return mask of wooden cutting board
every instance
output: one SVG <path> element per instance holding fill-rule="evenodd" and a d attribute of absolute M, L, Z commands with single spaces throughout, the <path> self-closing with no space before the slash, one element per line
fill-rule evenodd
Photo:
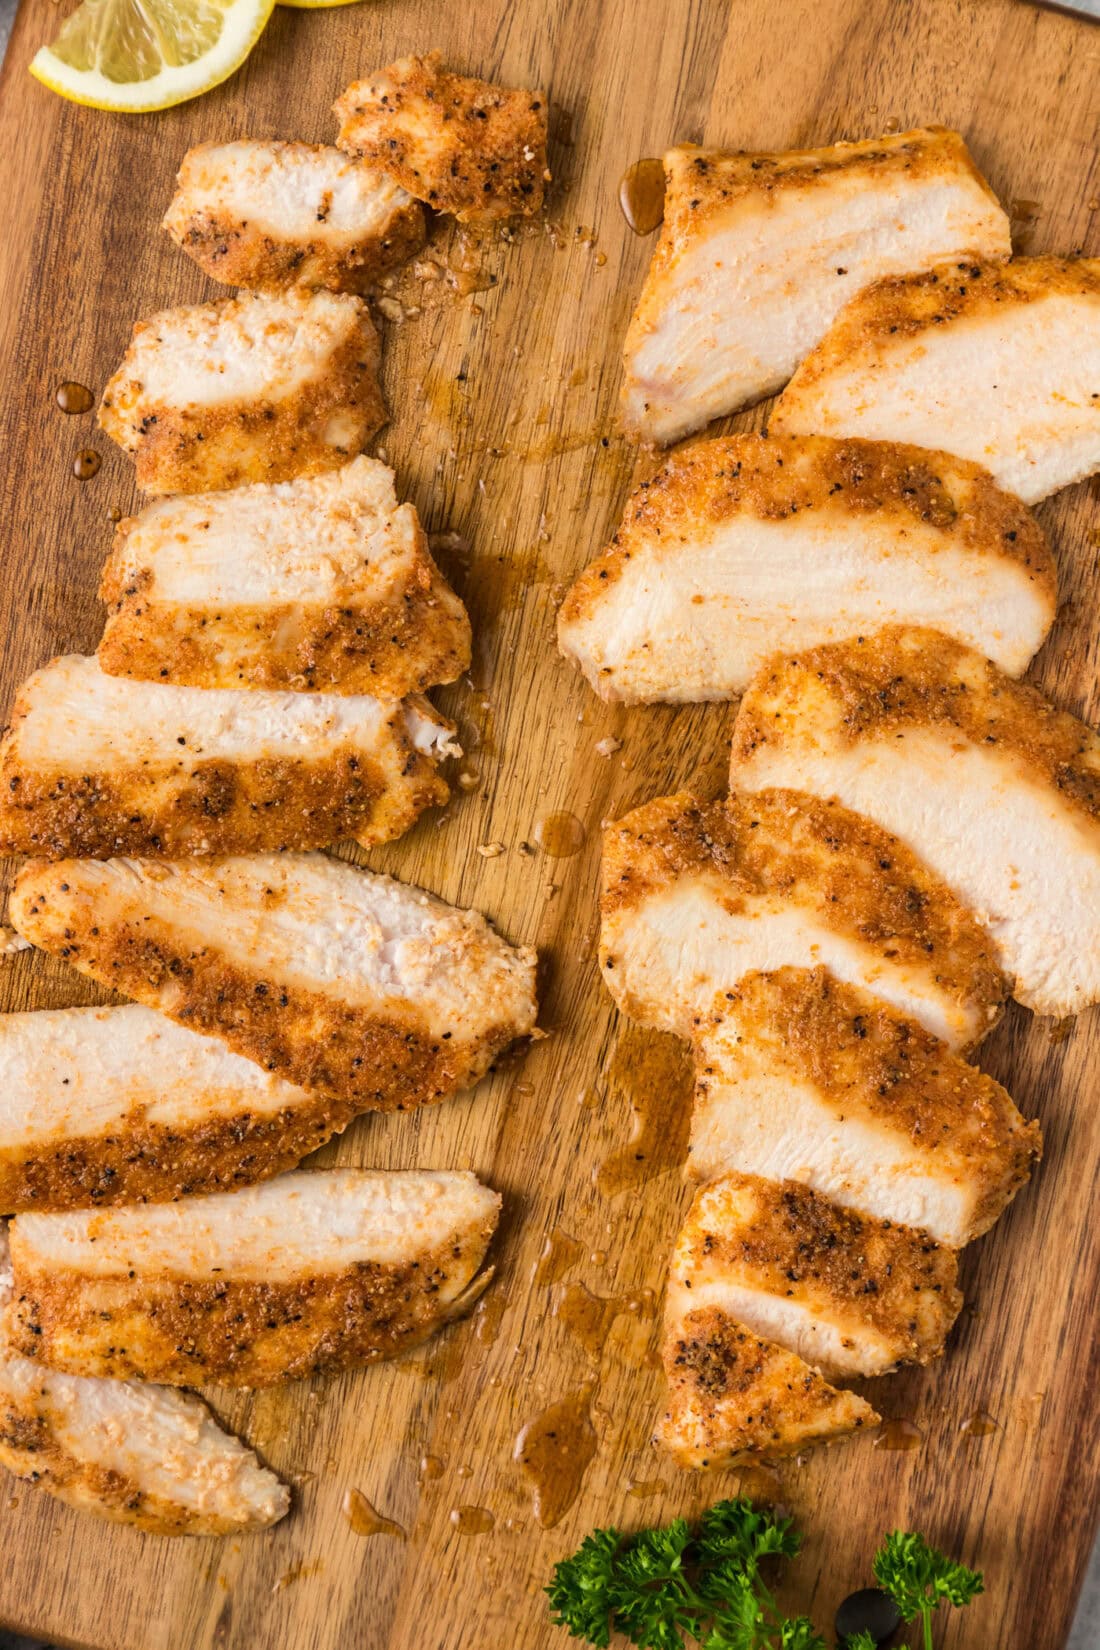
<path fill-rule="evenodd" d="M 23 675 L 55 653 L 95 647 L 102 619 L 94 594 L 114 512 L 134 506 L 130 466 L 85 417 L 64 417 L 53 396 L 64 379 L 101 389 L 139 315 L 216 292 L 157 230 L 181 153 L 197 140 L 248 134 L 332 138 L 331 102 L 348 80 L 404 53 L 439 47 L 457 67 L 550 89 L 555 110 L 549 226 L 467 257 L 495 279 L 485 291 L 410 283 L 406 302 L 422 312 L 386 329 L 384 377 L 393 419 L 378 443 L 431 531 L 462 536 L 441 553 L 473 614 L 477 654 L 469 682 L 438 696 L 463 726 L 467 778 L 451 806 L 370 862 L 488 913 L 511 939 L 537 942 L 542 955 L 542 1040 L 467 1097 L 416 1116 L 362 1121 L 320 1159 L 357 1164 L 471 1167 L 506 1195 L 496 1282 L 479 1316 L 391 1366 L 250 1396 L 212 1394 L 216 1410 L 297 1485 L 293 1514 L 272 1533 L 221 1542 L 152 1539 L 79 1516 L 26 1486 L 0 1485 L 0 1620 L 56 1640 L 113 1650 L 338 1650 L 533 1650 L 569 1642 L 548 1624 L 540 1589 L 592 1525 L 661 1522 L 745 1487 L 788 1504 L 808 1534 L 787 1591 L 827 1629 L 840 1596 L 867 1580 L 872 1550 L 889 1527 L 913 1527 L 985 1571 L 987 1596 L 941 1629 L 943 1647 L 1055 1650 L 1063 1644 L 1090 1544 L 1100 1470 L 1095 1402 L 1100 1356 L 1094 1325 L 1100 1230 L 1091 1208 L 1100 1155 L 1096 1013 L 1058 1030 L 1014 1010 L 982 1055 L 1044 1129 L 1047 1156 L 1030 1190 L 962 1263 L 969 1304 L 941 1367 L 876 1384 L 877 1407 L 920 1430 L 919 1449 L 876 1449 L 869 1437 L 767 1475 L 681 1475 L 647 1443 L 659 1393 L 651 1302 L 686 1195 L 678 1172 L 687 1068 L 677 1047 L 626 1025 L 601 990 L 594 959 L 600 821 L 686 783 L 717 793 L 725 771 L 729 707 L 629 710 L 601 707 L 554 648 L 553 618 L 564 584 L 606 540 L 630 485 L 647 467 L 614 433 L 621 338 L 653 244 L 629 231 L 617 202 L 624 169 L 676 140 L 783 149 L 931 121 L 960 127 L 1001 198 L 1015 203 L 1024 248 L 1100 252 L 1100 28 L 1014 0 L 478 0 L 379 0 L 329 12 L 278 10 L 246 69 L 215 93 L 160 117 L 116 118 L 60 102 L 27 76 L 26 62 L 59 21 L 48 0 L 25 0 L 4 70 L 0 123 L 5 230 L 0 248 L 4 649 L 0 711 Z M 1034 674 L 1068 709 L 1100 720 L 1100 495 L 1082 485 L 1041 509 L 1062 569 L 1065 605 Z M 596 1455 L 557 1527 L 541 1529 L 513 1449 L 521 1428 L 560 1401 L 589 1415 Z M 47 957 L 24 955 L 0 966 L 3 1009 L 100 1001 L 89 984 Z M 356 1488 L 407 1536 L 357 1534 L 341 1508 Z M 576 817 L 580 851 L 554 858 L 563 832 L 544 823 L 559 811 Z M 605 1300 L 603 1329 L 585 1335 L 579 1285 Z M 103 454 L 98 476 L 81 483 L 71 469 L 84 446 Z M 966 1430 L 980 1412 L 997 1430 Z"/>

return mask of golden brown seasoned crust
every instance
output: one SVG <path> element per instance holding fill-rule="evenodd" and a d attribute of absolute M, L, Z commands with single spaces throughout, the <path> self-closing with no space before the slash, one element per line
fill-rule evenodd
<path fill-rule="evenodd" d="M 112 390 L 126 387 L 126 362 L 108 385 L 99 413 L 100 424 L 134 459 L 138 487 L 156 493 L 216 491 L 258 482 L 280 482 L 337 468 L 359 453 L 388 418 L 379 383 L 380 348 L 377 334 L 364 307 L 356 332 L 332 352 L 324 373 L 307 380 L 292 397 L 219 406 L 148 406 L 136 433 L 113 411 Z M 330 435 L 338 423 L 342 439 L 334 444 Z"/>
<path fill-rule="evenodd" d="M 349 838 L 368 846 L 401 836 L 427 807 L 446 802 L 450 789 L 428 758 L 415 750 L 396 713 L 392 721 L 394 741 L 404 754 L 397 785 L 383 763 L 367 759 L 353 742 L 318 759 L 260 757 L 246 760 L 177 761 L 167 754 L 162 765 L 143 764 L 126 771 L 83 775 L 66 766 L 50 772 L 24 765 L 12 744 L 0 756 L 0 853 L 60 859 L 71 857 L 108 858 L 118 855 L 163 857 L 318 848 Z"/>
<path fill-rule="evenodd" d="M 333 108 L 341 122 L 338 146 L 397 180 L 411 195 L 466 222 L 539 212 L 547 179 L 547 100 L 543 92 L 503 88 L 475 78 L 460 76 L 444 68 L 439 51 L 423 57 L 411 56 L 347 88 Z"/>
<path fill-rule="evenodd" d="M 144 1107 L 137 1107 L 106 1134 L 59 1138 L 55 1145 L 37 1141 L 33 1149 L 0 1148 L 0 1214 L 175 1200 L 184 1196 L 232 1190 L 286 1171 L 347 1126 L 359 1108 L 321 1095 L 303 1095 L 301 1104 L 269 1112 L 238 1111 L 229 1116 L 211 1117 L 189 1127 L 149 1123 Z"/>
<path fill-rule="evenodd" d="M 605 552 L 584 570 L 565 598 L 560 615 L 567 623 L 584 617 L 639 550 L 674 553 L 678 546 L 712 530 L 736 514 L 749 514 L 765 522 L 810 513 L 873 514 L 887 528 L 892 520 L 902 529 L 919 524 L 945 533 L 945 541 L 978 554 L 997 554 L 1017 564 L 1054 605 L 1057 595 L 1056 567 L 1046 535 L 1026 506 L 997 485 L 987 470 L 966 460 L 906 444 L 812 436 L 763 436 L 747 434 L 694 443 L 672 454 L 660 471 L 636 490 L 627 503 L 622 523 Z"/>
<path fill-rule="evenodd" d="M 300 603 L 258 607 L 228 606 L 217 611 L 158 601 L 147 568 L 130 578 L 120 550 L 133 520 L 120 524 L 114 550 L 104 569 L 99 595 L 110 609 L 97 657 L 108 674 L 203 687 L 332 692 L 397 698 L 426 687 L 455 680 L 470 666 L 470 627 L 464 611 L 431 558 L 424 535 L 421 555 L 411 577 L 372 602 L 350 595 L 328 607 Z"/>
<path fill-rule="evenodd" d="M 266 981 L 228 960 L 209 945 L 182 952 L 179 933 L 135 904 L 129 912 L 100 910 L 82 893 L 79 861 L 50 864 L 36 860 L 22 868 L 10 899 L 10 916 L 24 936 L 86 974 L 194 1030 L 220 1037 L 232 1050 L 304 1088 L 346 1103 L 356 1111 L 402 1111 L 438 1101 L 476 1082 L 517 1035 L 514 1022 L 508 1018 L 467 1039 L 436 1037 L 410 1002 L 399 1019 L 291 983 Z"/>
<path fill-rule="evenodd" d="M 743 900 L 769 891 L 792 895 L 820 909 L 830 923 L 894 959 L 934 968 L 937 982 L 960 1000 L 981 1003 L 993 1025 L 1008 985 L 996 962 L 992 943 L 963 904 L 897 838 L 840 805 L 793 791 L 768 790 L 752 795 L 735 793 L 727 800 L 704 804 L 688 793 L 651 800 L 609 827 L 604 833 L 602 915 L 605 921 L 683 876 L 711 876 L 721 883 L 723 904 L 735 912 Z M 614 968 L 614 956 L 605 949 L 601 955 L 605 972 Z"/>
<path fill-rule="evenodd" d="M 837 173 L 861 172 L 874 179 L 966 173 L 997 207 L 997 197 L 975 165 L 963 138 L 957 131 L 934 126 L 852 142 L 843 142 L 815 149 L 780 152 L 748 152 L 709 150 L 688 144 L 675 147 L 664 155 L 666 186 L 664 226 L 653 264 L 668 262 L 679 237 L 696 234 L 712 218 L 745 196 L 770 197 L 788 189 L 805 189 L 828 184 Z"/>
<path fill-rule="evenodd" d="M 1000 263 L 973 259 L 952 260 L 912 275 L 884 277 L 870 284 L 847 304 L 822 341 L 801 364 L 791 382 L 790 405 L 794 404 L 803 392 L 858 350 L 861 355 L 892 338 L 913 339 L 921 333 L 959 321 L 980 321 L 997 313 L 1005 305 L 1017 305 L 1054 297 L 1100 297 L 1100 259 L 1069 259 L 1045 256 Z M 784 426 L 785 404 L 781 399 L 771 415 L 770 426 L 778 432 Z"/>
<path fill-rule="evenodd" d="M 20 1402 L 9 1391 L 0 1400 L 0 1464 L 16 1477 L 33 1482 L 75 1510 L 93 1512 L 112 1521 L 156 1535 L 219 1535 L 240 1532 L 243 1521 L 221 1517 L 212 1512 L 197 1513 L 142 1489 L 139 1484 L 119 1472 L 69 1454 L 64 1447 L 47 1395 L 31 1396 Z M 283 1514 L 273 1506 L 271 1519 L 262 1522 L 274 1522 Z M 197 1395 L 191 1401 L 202 1404 Z"/>
<path fill-rule="evenodd" d="M 775 737 L 784 738 L 786 721 L 809 684 L 835 714 L 837 732 L 852 743 L 870 737 L 887 737 L 900 730 L 935 726 L 1015 760 L 1023 774 L 1051 787 L 1092 824 L 1100 820 L 1100 736 L 1085 724 L 1052 704 L 1036 688 L 1011 678 L 978 652 L 934 630 L 897 626 L 863 637 L 772 660 L 742 698 L 733 736 L 732 771 Z"/>
<path fill-rule="evenodd" d="M 777 1459 L 876 1423 L 879 1417 L 860 1396 L 830 1386 L 817 1372 L 792 1353 L 756 1336 L 715 1306 L 690 1312 L 669 1329 L 662 1354 L 668 1389 L 668 1408 L 658 1425 L 657 1438 L 683 1467 L 720 1468 L 761 1459 Z"/>
<path fill-rule="evenodd" d="M 497 1221 L 493 1218 L 458 1231 L 446 1244 L 405 1263 L 360 1262 L 337 1273 L 272 1283 L 221 1277 L 209 1280 L 98 1275 L 16 1263 L 15 1282 L 9 1321 L 11 1344 L 21 1354 L 77 1375 L 141 1379 L 186 1387 L 205 1380 L 233 1386 L 260 1387 L 391 1356 L 421 1340 L 474 1304 L 491 1274 L 476 1277 Z"/>
<path fill-rule="evenodd" d="M 785 1072 L 833 1097 L 845 1116 L 884 1122 L 892 1131 L 903 1131 L 923 1151 L 942 1150 L 965 1159 L 972 1174 L 980 1176 L 985 1188 L 969 1219 L 972 1238 L 987 1230 L 1031 1172 L 1043 1152 L 1039 1122 L 1022 1120 L 1009 1095 L 996 1081 L 953 1053 L 941 1040 L 872 995 L 835 978 L 827 969 L 784 968 L 770 973 L 751 973 L 716 1001 L 711 1031 L 726 1025 L 733 1034 L 751 1038 L 754 1058 L 769 1064 L 778 1078 Z M 703 1060 L 697 1067 L 697 1088 L 705 1093 L 714 1073 Z"/>
<path fill-rule="evenodd" d="M 672 1263 L 672 1278 L 676 1285 L 695 1289 L 709 1280 L 733 1275 L 754 1291 L 792 1301 L 847 1326 L 857 1341 L 861 1327 L 869 1329 L 895 1350 L 897 1361 L 925 1363 L 942 1354 L 944 1341 L 962 1306 L 963 1298 L 956 1286 L 956 1254 L 920 1231 L 840 1206 L 800 1182 L 729 1172 L 698 1191 L 678 1240 Z"/>

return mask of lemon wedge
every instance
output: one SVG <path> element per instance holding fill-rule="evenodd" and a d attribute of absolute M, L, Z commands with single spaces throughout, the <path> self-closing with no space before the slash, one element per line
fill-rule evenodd
<path fill-rule="evenodd" d="M 164 109 L 197 96 L 222 82 L 245 61 L 274 9 L 274 0 L 85 0 L 65 21 L 52 45 L 38 50 L 29 71 L 47 87 L 68 99 L 100 109 L 133 113 Z"/>

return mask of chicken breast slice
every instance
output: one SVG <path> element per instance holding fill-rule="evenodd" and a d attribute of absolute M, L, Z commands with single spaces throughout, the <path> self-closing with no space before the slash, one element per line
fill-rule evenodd
<path fill-rule="evenodd" d="M 247 1189 L 169 1203 L 15 1217 L 10 1227 L 13 1291 L 8 1330 L 15 1351 L 72 1374 L 190 1385 L 202 1380 L 236 1386 L 266 1386 L 393 1355 L 469 1309 L 491 1278 L 491 1269 L 478 1274 L 498 1219 L 501 1198 L 469 1173 L 427 1171 L 385 1172 L 339 1169 L 295 1172 Z"/>
<path fill-rule="evenodd" d="M 458 752 L 453 726 L 421 698 L 395 702 L 360 696 L 207 690 L 108 676 L 95 658 L 72 655 L 55 660 L 25 681 L 17 697 L 10 727 L 0 744 L 0 852 L 57 858 L 132 853 L 159 856 L 258 851 L 321 846 L 350 837 L 367 846 L 402 835 L 428 806 L 448 800 L 449 789 L 436 764 Z"/>
<path fill-rule="evenodd" d="M 1100 469 L 1100 259 L 1037 257 L 1001 264 L 960 258 L 927 270 L 877 282 L 852 300 L 796 373 L 773 412 L 769 427 L 776 433 L 814 432 L 937 446 L 986 466 L 1001 486 L 1031 504 Z"/>
<path fill-rule="evenodd" d="M 936 1243 L 927 1233 L 839 1206 L 803 1184 L 731 1172 L 697 1192 L 673 1253 L 666 1299 L 667 1316 L 674 1324 L 691 1311 L 715 1307 L 754 1333 L 803 1359 L 828 1378 L 865 1378 L 884 1374 L 903 1363 L 926 1363 L 942 1354 L 944 1341 L 961 1308 L 955 1252 Z"/>
<path fill-rule="evenodd" d="M 45 1210 L 169 1199 L 244 1185 L 289 1169 L 348 1122 L 357 1108 L 303 1090 L 228 1049 L 220 1040 L 195 1033 L 144 1006 L 53 1009 L 0 1016 L 0 1211 Z"/>
<path fill-rule="evenodd" d="M 176 192 L 161 226 L 209 276 L 235 287 L 278 289 L 296 285 L 363 294 L 384 272 L 412 256 L 425 242 L 425 216 L 419 202 L 382 172 L 372 170 L 331 146 L 272 140 L 245 139 L 223 143 L 204 143 L 187 150 L 178 174 Z"/>
<path fill-rule="evenodd" d="M 392 469 L 362 455 L 340 469 L 296 481 L 160 500 L 121 524 L 99 588 L 109 614 L 97 656 L 108 673 L 196 687 L 311 691 L 395 698 L 457 677 L 469 666 L 471 641 L 467 612 L 433 561 L 414 505 L 397 503 Z"/>
<path fill-rule="evenodd" d="M 1042 1015 L 1073 1015 L 1100 998 L 1100 736 L 1075 718 L 1058 710 L 1033 687 L 1013 681 L 975 651 L 928 630 L 891 628 L 876 635 L 772 661 L 745 695 L 735 724 L 731 772 L 745 791 L 788 785 L 840 801 L 890 830 L 951 887 L 989 933 L 1018 1000 Z"/>
<path fill-rule="evenodd" d="M 920 129 L 789 153 L 730 153 L 682 145 L 666 153 L 664 225 L 624 347 L 623 415 L 627 429 L 647 440 L 665 445 L 779 389 L 826 332 L 845 303 L 871 281 L 966 253 L 993 260 L 1011 256 L 1010 223 L 956 131 Z"/>
<path fill-rule="evenodd" d="M 430 1103 L 478 1081 L 505 1046 L 535 1029 L 535 951 L 506 944 L 479 913 L 456 909 L 423 890 L 319 854 L 287 854 L 172 862 L 132 860 L 33 862 L 22 869 L 9 900 L 9 919 L 23 936 L 82 971 L 255 1061 L 270 1073 L 360 1110 L 402 1110 Z"/>
<path fill-rule="evenodd" d="M 1025 1122 L 1000 1084 L 954 1055 L 943 1042 L 866 992 L 834 979 L 825 969 L 784 968 L 771 973 L 751 973 L 719 997 L 696 1037 L 696 1085 L 688 1172 L 704 1182 L 732 1171 L 803 1183 L 835 1204 L 923 1230 L 940 1243 L 959 1249 L 988 1229 L 1025 1182 L 1042 1151 L 1039 1124 Z"/>
<path fill-rule="evenodd" d="M 333 108 L 340 123 L 338 146 L 386 175 L 419 200 L 464 222 L 538 213 L 550 175 L 547 166 L 547 100 L 544 92 L 502 87 L 446 70 L 438 50 L 423 56 L 411 56 L 348 86 Z"/>
<path fill-rule="evenodd" d="M 1023 672 L 1053 623 L 1057 602 L 1056 572 L 1048 542 L 1032 515 L 978 466 L 937 453 L 885 443 L 806 437 L 769 439 L 750 434 L 696 443 L 672 455 L 661 472 L 635 492 L 609 549 L 582 573 L 560 607 L 557 632 L 562 653 L 576 661 L 601 699 L 676 702 L 736 698 L 772 653 L 867 633 L 891 622 L 926 623 L 981 649 L 1013 674 Z"/>
<path fill-rule="evenodd" d="M 35 1483 L 66 1504 L 148 1532 L 166 1535 L 223 1535 L 272 1525 L 289 1511 L 290 1491 L 243 1443 L 223 1431 L 197 1396 L 137 1382 L 75 1377 L 54 1371 L 11 1350 L 1 1325 L 13 1291 L 7 1234 L 0 1224 L 0 1464 L 17 1477 Z"/>
<path fill-rule="evenodd" d="M 136 325 L 124 361 L 106 386 L 99 414 L 100 425 L 135 461 L 138 486 L 151 493 L 187 493 L 233 488 L 254 482 L 278 482 L 339 467 L 358 452 L 387 419 L 378 381 L 379 341 L 365 304 L 353 296 L 296 289 L 274 295 L 247 294 L 193 307 L 164 311 Z"/>
<path fill-rule="evenodd" d="M 735 988 L 747 973 L 788 967 L 823 966 L 838 978 L 872 993 L 956 1049 L 978 1043 L 999 1019 L 1005 987 L 990 941 L 957 897 L 894 837 L 844 808 L 792 791 L 774 790 L 707 804 L 685 793 L 648 802 L 609 827 L 604 836 L 600 958 L 603 981 L 624 1013 L 646 1025 L 691 1038 L 711 1015 L 717 994 Z M 34 940 L 37 935 L 13 914 L 16 927 Z"/>
<path fill-rule="evenodd" d="M 835 1388 L 801 1358 L 758 1336 L 714 1305 L 667 1317 L 662 1359 L 668 1388 L 668 1406 L 657 1427 L 656 1439 L 683 1468 L 718 1469 L 788 1456 L 875 1425 L 880 1417 L 860 1395 Z"/>

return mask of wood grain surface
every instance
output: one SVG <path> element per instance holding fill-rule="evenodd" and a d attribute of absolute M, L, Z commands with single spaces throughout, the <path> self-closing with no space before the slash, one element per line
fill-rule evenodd
<path fill-rule="evenodd" d="M 468 790 L 370 862 L 489 913 L 508 937 L 539 945 L 544 1039 L 466 1098 L 414 1116 L 361 1121 L 322 1161 L 471 1167 L 506 1195 L 497 1281 L 479 1316 L 390 1367 L 213 1402 L 297 1488 L 294 1513 L 272 1533 L 222 1542 L 160 1540 L 94 1523 L 7 1479 L 0 1490 L 0 1621 L 99 1650 L 338 1650 L 533 1650 L 569 1642 L 549 1626 L 541 1590 L 553 1565 L 596 1523 L 629 1527 L 694 1511 L 743 1484 L 789 1505 L 809 1535 L 787 1591 L 827 1629 L 840 1596 L 867 1579 L 871 1553 L 886 1528 L 913 1526 L 985 1571 L 987 1596 L 941 1627 L 944 1649 L 1056 1650 L 1064 1642 L 1092 1532 L 1100 1465 L 1095 1403 L 1100 1353 L 1094 1330 L 1100 1234 L 1091 1209 L 1100 1157 L 1096 1013 L 1058 1030 L 1013 1010 L 982 1058 L 1046 1130 L 1046 1158 L 1033 1184 L 962 1266 L 969 1304 L 941 1366 L 876 1384 L 875 1404 L 920 1429 L 921 1448 L 894 1452 L 862 1439 L 769 1474 L 687 1477 L 653 1454 L 647 1440 L 659 1395 L 648 1297 L 615 1316 L 601 1350 L 585 1350 L 569 1283 L 610 1299 L 660 1288 L 665 1256 L 687 1196 L 678 1172 L 686 1066 L 678 1050 L 625 1024 L 600 988 L 594 957 L 600 821 L 685 783 L 717 793 L 726 767 L 729 707 L 635 710 L 601 707 L 554 649 L 553 617 L 565 583 L 606 540 L 630 484 L 653 465 L 615 435 L 621 337 L 651 249 L 621 217 L 618 180 L 631 162 L 684 138 L 751 148 L 815 144 L 927 121 L 960 127 L 1001 198 L 1016 204 L 1022 246 L 1100 254 L 1100 30 L 1016 0 L 510 0 L 379 0 L 334 11 L 278 11 L 245 70 L 209 97 L 157 117 L 117 118 L 63 103 L 30 80 L 25 64 L 59 19 L 48 0 L 25 0 L 4 70 L 0 115 L 5 231 L 0 245 L 4 646 L 0 700 L 53 653 L 94 647 L 103 617 L 93 597 L 115 510 L 134 505 L 130 466 L 84 418 L 63 416 L 53 392 L 67 378 L 101 389 L 138 315 L 215 292 L 157 229 L 181 152 L 197 140 L 248 134 L 331 138 L 330 103 L 348 80 L 403 53 L 438 46 L 457 67 L 549 89 L 555 107 L 549 228 L 486 244 L 475 260 L 496 282 L 474 293 L 410 282 L 421 315 L 385 329 L 385 382 L 393 419 L 377 443 L 432 532 L 461 535 L 440 553 L 473 614 L 477 654 L 469 682 L 438 696 L 466 734 Z M 1034 675 L 1071 711 L 1100 719 L 1100 495 L 1078 486 L 1041 509 L 1061 564 L 1065 603 Z M 555 1528 L 541 1530 L 513 1447 L 523 1424 L 575 1394 L 586 1394 L 596 1446 L 581 1492 Z M 23 954 L 0 974 L 4 1009 L 94 1001 L 93 989 L 57 962 Z M 557 859 L 538 846 L 540 822 L 562 809 L 584 824 L 582 850 Z M 408 1535 L 358 1536 L 340 1509 L 356 1488 Z M 564 1279 L 539 1281 L 538 1260 L 553 1231 L 577 1241 Z M 72 460 L 88 444 L 104 455 L 95 480 L 75 480 Z M 488 1510 L 494 1529 L 468 1535 L 466 1507 Z M 985 1437 L 962 1430 L 978 1410 L 998 1423 Z M 759 427 L 760 411 L 728 427 Z"/>

